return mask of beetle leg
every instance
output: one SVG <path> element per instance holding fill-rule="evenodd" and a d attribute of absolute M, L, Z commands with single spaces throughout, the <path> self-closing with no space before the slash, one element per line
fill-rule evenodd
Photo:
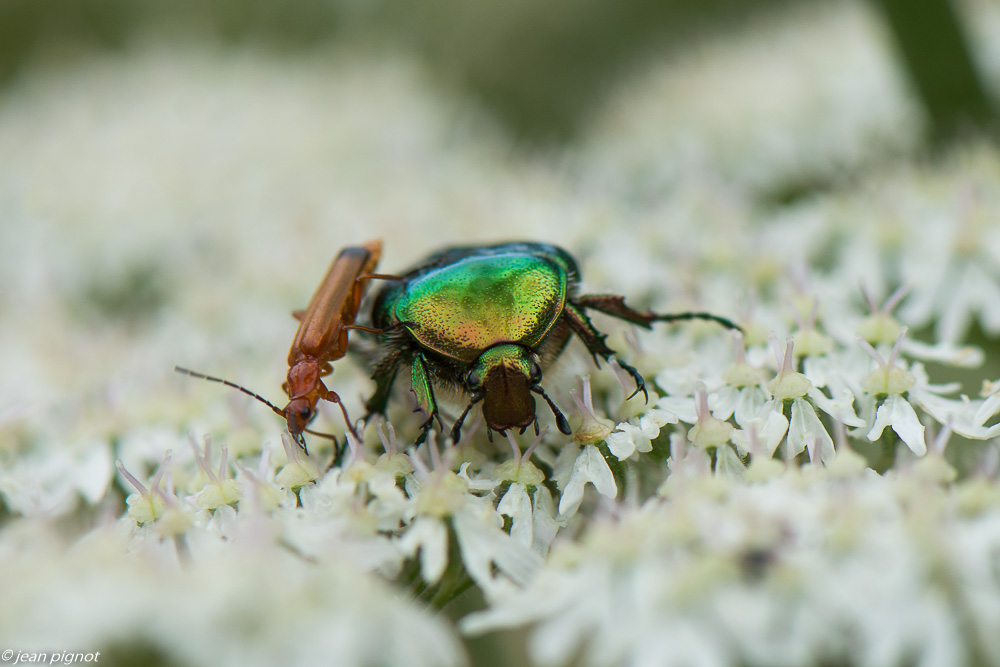
<path fill-rule="evenodd" d="M 306 311 L 305 309 L 296 309 L 298 310 L 293 310 L 291 314 L 294 319 L 300 322 L 302 321 L 305 315 Z"/>
<path fill-rule="evenodd" d="M 355 279 L 356 281 L 369 280 L 398 281 L 405 280 L 405 276 L 390 274 L 368 273 L 359 276 Z"/>
<path fill-rule="evenodd" d="M 342 326 L 344 330 L 358 330 L 377 335 L 383 335 L 396 332 L 414 324 L 413 322 L 404 321 L 400 321 L 388 327 L 381 329 L 354 324 Z"/>
<path fill-rule="evenodd" d="M 574 304 L 581 307 L 593 309 L 623 320 L 648 328 L 655 322 L 669 322 L 700 319 L 715 322 L 727 328 L 742 331 L 740 327 L 728 319 L 705 312 L 689 312 L 665 314 L 658 314 L 651 311 L 640 312 L 624 304 L 624 296 L 603 294 L 605 295 L 584 295 L 574 299 Z"/>
<path fill-rule="evenodd" d="M 417 401 L 418 407 L 426 416 L 425 422 L 421 426 L 421 430 L 414 444 L 420 444 L 425 440 L 428 432 L 436 419 L 440 429 L 444 430 L 439 414 L 437 403 L 434 395 L 431 380 L 427 368 L 427 363 L 423 355 L 418 353 L 414 357 L 411 367 L 411 387 Z"/>
<path fill-rule="evenodd" d="M 535 386 L 531 387 L 530 391 L 539 394 L 547 403 L 555 418 L 558 430 L 564 434 L 568 435 L 572 433 L 567 420 L 563 414 L 540 386 Z M 536 417 L 535 429 L 537 436 L 538 430 L 537 419 Z M 523 435 L 524 429 L 521 430 Z"/>
<path fill-rule="evenodd" d="M 468 414 L 474 405 L 480 401 L 482 397 L 477 398 L 473 398 L 462 413 L 453 426 L 451 433 L 453 443 L 457 444 L 461 438 L 461 429 Z"/>
<path fill-rule="evenodd" d="M 611 356 L 615 354 L 614 350 L 607 346 L 606 342 L 607 336 L 598 331 L 584 312 L 573 303 L 567 302 L 564 307 L 563 313 L 572 331 L 578 335 L 594 358 L 595 364 L 599 364 L 599 359 L 607 360 Z"/>
<path fill-rule="evenodd" d="M 659 320 L 660 316 L 650 311 L 643 312 L 637 311 L 625 305 L 623 296 L 607 294 L 597 294 L 593 295 L 582 295 L 574 299 L 574 305 L 579 307 L 593 309 L 615 317 L 650 329 L 652 323 Z"/>
<path fill-rule="evenodd" d="M 614 350 L 607 346 L 606 341 L 607 336 L 598 331 L 584 312 L 573 303 L 567 302 L 564 308 L 564 315 L 567 319 L 570 327 L 581 339 L 597 363 L 598 358 L 602 358 L 606 361 L 615 354 Z M 637 388 L 628 398 L 633 397 L 641 391 L 648 402 L 648 395 L 642 375 L 632 366 L 618 359 L 618 364 L 633 377 Z M 623 308 L 641 316 L 643 315 L 623 305 L 623 297 L 609 297 L 617 300 Z M 598 297 L 590 296 L 583 299 L 593 299 Z M 584 301 L 584 305 L 590 302 Z"/>
<path fill-rule="evenodd" d="M 362 442 L 353 424 L 339 395 L 334 391 L 327 388 L 321 382 L 318 387 L 320 398 L 333 403 L 339 407 L 343 415 L 347 427 L 358 443 Z"/>
<path fill-rule="evenodd" d="M 366 332 L 374 334 L 381 334 L 385 332 L 385 330 L 354 324 L 344 325 L 342 328 L 345 330 L 357 330 Z"/>
<path fill-rule="evenodd" d="M 386 408 L 396 376 L 400 366 L 404 360 L 405 348 L 399 348 L 383 356 L 375 365 L 372 377 L 376 384 L 376 388 L 373 394 L 365 403 L 366 414 L 365 421 L 369 420 L 373 414 L 385 414 Z"/>

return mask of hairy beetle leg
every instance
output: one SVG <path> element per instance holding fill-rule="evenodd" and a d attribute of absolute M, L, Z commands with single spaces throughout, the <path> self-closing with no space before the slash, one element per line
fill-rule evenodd
<path fill-rule="evenodd" d="M 698 320 L 703 320 L 715 322 L 726 328 L 742 331 L 741 327 L 730 320 L 726 318 L 705 312 L 688 312 L 664 314 L 658 314 L 651 311 L 638 311 L 624 304 L 624 297 L 619 295 L 600 294 L 598 295 L 583 295 L 575 299 L 576 305 L 598 311 L 629 322 L 648 328 L 655 322 L 668 322 Z"/>
<path fill-rule="evenodd" d="M 359 276 L 355 279 L 356 281 L 367 280 L 400 281 L 405 279 L 405 276 L 393 274 L 367 273 Z"/>
<path fill-rule="evenodd" d="M 417 409 L 427 415 L 426 420 L 421 427 L 421 432 L 417 444 L 423 441 L 436 419 L 440 429 L 443 433 L 444 426 L 441 420 L 428 369 L 426 360 L 422 354 L 416 354 L 413 359 L 411 366 L 411 389 L 417 401 Z"/>
<path fill-rule="evenodd" d="M 381 329 L 355 324 L 343 326 L 343 329 L 348 330 L 358 330 L 377 335 L 385 335 L 399 331 L 415 324 L 412 322 L 402 321 L 396 323 L 391 326 Z"/>
<path fill-rule="evenodd" d="M 372 378 L 375 382 L 376 386 L 375 392 L 365 403 L 366 414 L 364 418 L 366 422 L 375 414 L 385 414 L 386 408 L 397 373 L 404 360 L 404 354 L 402 349 L 397 349 L 384 356 L 376 362 Z"/>

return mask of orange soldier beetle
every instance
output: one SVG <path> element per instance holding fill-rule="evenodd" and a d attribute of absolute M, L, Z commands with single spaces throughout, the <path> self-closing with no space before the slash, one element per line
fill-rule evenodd
<path fill-rule="evenodd" d="M 317 401 L 326 400 L 339 405 L 348 428 L 356 439 L 360 440 L 338 394 L 324 385 L 322 378 L 332 372 L 332 362 L 344 357 L 348 348 L 348 330 L 362 327 L 353 325 L 370 279 L 384 277 L 372 273 L 380 257 L 382 248 L 381 240 L 372 240 L 361 246 L 349 246 L 340 251 L 313 295 L 306 310 L 292 312 L 300 325 L 289 351 L 287 380 L 281 386 L 290 398 L 284 409 L 279 408 L 259 395 L 230 381 L 175 366 L 175 371 L 235 388 L 265 404 L 286 421 L 288 431 L 302 448 L 306 450 L 303 432 L 330 438 L 337 442 L 335 437 L 305 428 L 315 416 Z"/>

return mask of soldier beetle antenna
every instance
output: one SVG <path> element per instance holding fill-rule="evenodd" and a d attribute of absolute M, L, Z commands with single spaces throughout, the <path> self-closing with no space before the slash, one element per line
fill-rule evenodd
<path fill-rule="evenodd" d="M 174 371 L 183 374 L 193 377 L 222 384 L 236 389 L 254 398 L 270 408 L 276 414 L 284 418 L 284 411 L 279 408 L 269 401 L 258 394 L 242 386 L 228 380 L 222 378 L 204 374 L 175 365 Z"/>
<path fill-rule="evenodd" d="M 269 401 L 258 394 L 240 385 L 225 379 L 200 373 L 183 367 L 175 366 L 174 371 L 193 377 L 222 384 L 236 389 L 254 398 L 268 407 L 276 414 L 285 419 L 285 412 Z M 302 431 L 325 439 L 331 440 L 334 444 L 335 449 L 339 447 L 339 440 L 335 435 L 316 431 L 307 428 Z M 308 453 L 304 439 L 301 435 L 295 438 L 297 443 L 302 447 L 306 454 Z"/>

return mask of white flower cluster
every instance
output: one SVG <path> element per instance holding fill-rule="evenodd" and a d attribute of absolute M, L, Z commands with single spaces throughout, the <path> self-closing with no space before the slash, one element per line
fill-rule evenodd
<path fill-rule="evenodd" d="M 781 205 L 765 197 L 801 173 L 852 167 L 916 143 L 917 122 L 863 5 L 843 3 L 791 16 L 764 40 L 755 26 L 735 45 L 711 45 L 622 91 L 567 162 L 519 155 L 480 119 L 438 97 L 411 67 L 344 52 L 310 60 L 147 48 L 130 61 L 84 62 L 73 74 L 35 73 L 0 105 L 0 153 L 20 158 L 0 164 L 0 278 L 8 288 L 0 298 L 0 649 L 106 651 L 120 663 L 151 655 L 180 663 L 226 665 L 293 663 L 456 665 L 480 661 L 479 642 L 505 637 L 494 659 L 514 663 L 523 649 L 534 664 L 1000 664 L 1000 578 L 1000 382 L 993 341 L 1000 329 L 1000 151 L 986 146 L 965 148 L 931 165 L 867 168 L 864 183 Z M 521 237 L 559 243 L 580 259 L 585 292 L 620 292 L 634 307 L 712 312 L 739 322 L 742 333 L 697 320 L 637 331 L 597 314 L 593 323 L 645 378 L 648 400 L 616 361 L 598 369 L 575 343 L 545 372 L 544 387 L 571 420 L 572 437 L 550 429 L 489 439 L 472 415 L 459 444 L 432 433 L 425 445 L 409 447 L 418 423 L 403 390 L 391 400 L 388 422 L 372 422 L 340 452 L 310 436 L 308 456 L 284 435 L 277 417 L 239 393 L 170 373 L 175 363 L 225 375 L 271 397 L 296 325 L 289 316 L 339 247 L 378 236 L 386 241 L 381 270 L 396 271 L 442 245 Z M 329 379 L 355 417 L 370 386 L 364 361 L 347 358 Z M 339 411 L 322 412 L 316 428 L 342 430 Z M 843 56 L 864 76 L 849 76 L 828 66 Z M 717 114 L 720 93 L 734 114 Z"/>
<path fill-rule="evenodd" d="M 862 471 L 864 464 L 850 454 L 838 454 L 829 466 L 781 467 L 768 478 L 748 483 L 711 475 L 673 476 L 661 495 L 638 505 L 620 505 L 594 516 L 582 538 L 559 543 L 531 585 L 462 620 L 463 630 L 473 633 L 530 624 L 529 652 L 537 664 L 638 665 L 747 664 L 796 665 L 820 663 L 957 665 L 995 663 L 1000 651 L 995 629 L 1000 621 L 1000 584 L 995 575 L 995 555 L 1000 545 L 1000 491 L 994 481 L 981 477 L 949 488 L 942 485 L 940 459 L 883 477 Z"/>

